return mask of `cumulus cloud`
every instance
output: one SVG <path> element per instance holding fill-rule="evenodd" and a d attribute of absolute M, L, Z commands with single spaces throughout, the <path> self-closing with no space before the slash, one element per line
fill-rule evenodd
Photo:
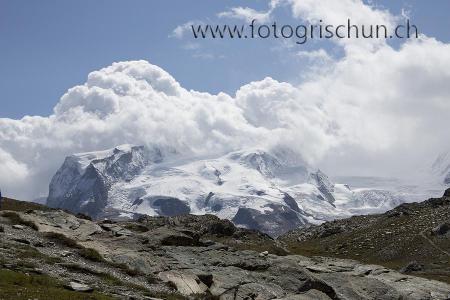
<path fill-rule="evenodd" d="M 297 52 L 297 57 L 302 58 L 310 60 L 317 62 L 326 63 L 333 61 L 333 59 L 327 52 L 327 51 L 321 48 L 321 49 L 314 50 L 308 51 L 301 51 Z"/>
<path fill-rule="evenodd" d="M 218 14 L 218 17 L 223 17 L 237 19 L 242 20 L 247 22 L 251 22 L 253 19 L 262 23 L 267 22 L 270 20 L 270 11 L 257 11 L 251 8 L 247 7 L 234 7 L 229 10 Z"/>
<path fill-rule="evenodd" d="M 265 23 L 270 21 L 272 16 L 272 12 L 281 4 L 281 0 L 270 0 L 269 3 L 269 9 L 266 11 L 258 11 L 252 8 L 248 7 L 233 7 L 226 11 L 218 13 L 217 16 L 221 18 L 230 18 L 235 19 L 242 20 L 249 23 L 253 20 L 255 20 L 261 23 Z"/>
<path fill-rule="evenodd" d="M 177 26 L 172 32 L 169 36 L 170 37 L 179 39 L 183 39 L 188 32 L 189 34 L 192 30 L 192 26 L 204 25 L 205 23 L 201 21 L 189 21 Z"/>
<path fill-rule="evenodd" d="M 410 40 L 397 50 L 384 43 L 370 49 L 360 49 L 361 56 L 348 51 L 343 57 L 326 66 L 326 72 L 319 72 L 300 85 L 295 85 L 269 78 L 243 85 L 234 96 L 223 93 L 215 95 L 185 89 L 166 71 L 145 61 L 120 62 L 89 74 L 85 84 L 70 89 L 60 100 L 49 117 L 25 117 L 19 120 L 0 118 L 0 185 L 10 195 L 25 199 L 32 199 L 46 194 L 49 181 L 66 156 L 73 153 L 106 149 L 125 143 L 168 145 L 187 155 L 218 154 L 249 147 L 287 147 L 314 166 L 322 166 L 330 173 L 393 175 L 415 173 L 419 167 L 427 164 L 427 159 L 450 147 L 448 136 L 448 117 L 450 113 L 450 45 L 423 36 L 420 40 Z M 320 6 L 317 1 L 302 1 L 291 7 L 300 14 L 310 12 L 306 17 L 313 18 Z M 349 6 L 364 12 L 362 18 L 386 17 L 386 12 L 359 6 L 359 1 L 346 0 Z M 327 7 L 333 20 L 355 12 L 346 10 L 339 13 Z M 326 58 L 326 53 L 319 51 L 300 54 L 306 57 Z"/>
<path fill-rule="evenodd" d="M 26 178 L 28 174 L 27 166 L 23 163 L 19 162 L 9 153 L 1 149 L 0 150 L 0 164 L 1 168 L 0 177 L 0 182 L 5 183 L 3 184 L 9 185 L 14 184 L 14 181 L 18 180 L 22 180 Z"/>
<path fill-rule="evenodd" d="M 361 0 L 344 0 L 340 1 L 330 0 L 319 1 L 311 0 L 285 0 L 291 7 L 294 17 L 299 18 L 313 24 L 319 24 L 321 20 L 325 24 L 330 24 L 336 26 L 343 24 L 346 25 L 348 20 L 353 24 L 369 26 L 372 25 L 384 25 L 389 30 L 388 34 L 391 34 L 393 29 L 401 18 L 397 16 L 392 15 L 389 11 L 374 7 L 365 3 Z M 336 39 L 334 41 L 344 47 L 347 52 L 352 55 L 365 55 L 364 51 L 373 51 L 380 47 L 385 45 L 386 41 L 384 38 L 376 39 L 358 39 L 354 38 L 348 39 Z"/>

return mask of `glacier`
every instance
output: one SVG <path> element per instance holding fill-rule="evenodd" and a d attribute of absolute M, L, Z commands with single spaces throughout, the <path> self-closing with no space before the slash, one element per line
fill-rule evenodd
<path fill-rule="evenodd" d="M 121 145 L 112 149 L 101 151 L 69 155 L 51 180 L 47 202 L 48 206 L 66 209 L 75 213 L 82 213 L 98 219 L 136 218 L 144 214 L 154 216 L 162 215 L 166 216 L 189 213 L 194 214 L 214 214 L 221 218 L 232 220 L 236 225 L 259 230 L 274 237 L 296 228 L 359 214 L 381 213 L 407 201 L 409 197 L 404 193 L 369 187 L 360 187 L 354 188 L 344 183 L 335 183 L 323 172 L 310 166 L 290 151 L 281 149 L 249 149 L 220 154 L 215 156 L 188 156 L 168 147 L 152 146 Z"/>

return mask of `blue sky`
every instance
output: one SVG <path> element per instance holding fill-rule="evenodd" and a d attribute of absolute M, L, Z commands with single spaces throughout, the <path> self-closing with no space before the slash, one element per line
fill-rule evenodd
<path fill-rule="evenodd" d="M 292 58 L 292 51 L 309 50 L 318 46 L 313 43 L 297 47 L 293 50 L 285 49 L 273 40 L 253 41 L 199 41 L 200 49 L 186 49 L 189 39 L 180 40 L 169 36 L 176 27 L 190 20 L 217 21 L 216 14 L 235 6 L 249 6 L 258 10 L 266 10 L 268 5 L 266 1 L 189 1 L 181 0 L 147 1 L 90 0 L 72 1 L 47 0 L 35 1 L 13 0 L 0 0 L 0 117 L 19 118 L 25 115 L 49 115 L 61 96 L 71 87 L 84 82 L 88 73 L 117 61 L 144 59 L 163 68 L 172 75 L 186 88 L 215 93 L 222 91 L 232 94 L 243 84 L 269 76 L 279 80 L 292 82 L 299 81 L 308 69 L 308 61 Z M 373 1 L 397 14 L 403 7 L 411 11 L 411 18 L 423 33 L 446 42 L 450 41 L 450 21 L 447 14 L 450 10 L 450 1 L 428 1 Z M 287 9 L 280 8 L 275 15 L 275 20 L 280 23 L 296 24 Z M 220 20 L 231 24 L 243 22 L 234 20 Z"/>

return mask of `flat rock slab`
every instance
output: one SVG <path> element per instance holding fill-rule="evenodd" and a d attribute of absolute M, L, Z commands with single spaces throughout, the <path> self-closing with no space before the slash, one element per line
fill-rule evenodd
<path fill-rule="evenodd" d="M 80 219 L 73 215 L 60 211 L 34 211 L 30 213 L 21 213 L 20 217 L 25 220 L 34 223 L 37 227 L 39 232 L 53 232 L 63 234 L 78 241 L 85 241 L 90 239 L 91 235 L 102 232 L 102 230 L 100 226 L 94 222 L 88 220 Z"/>
<path fill-rule="evenodd" d="M 70 282 L 66 287 L 71 290 L 79 292 L 91 292 L 94 290 L 90 286 L 83 284 L 75 282 Z"/>
<path fill-rule="evenodd" d="M 173 283 L 176 287 L 178 292 L 186 296 L 194 294 L 204 294 L 208 288 L 205 284 L 201 282 L 199 278 L 193 273 L 176 270 L 172 271 L 160 272 L 159 276 L 163 281 Z"/>

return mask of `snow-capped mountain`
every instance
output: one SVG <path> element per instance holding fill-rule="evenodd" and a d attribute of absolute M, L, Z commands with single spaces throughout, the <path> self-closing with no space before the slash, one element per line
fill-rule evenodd
<path fill-rule="evenodd" d="M 444 184 L 449 185 L 450 185 L 450 151 L 448 151 L 440 154 L 435 161 L 432 166 L 432 169 L 435 174 L 441 179 Z"/>
<path fill-rule="evenodd" d="M 385 190 L 361 188 L 352 191 L 347 185 L 334 183 L 322 171 L 313 169 L 289 151 L 266 151 L 259 149 L 233 152 L 215 157 L 188 157 L 166 148 L 123 145 L 110 150 L 72 155 L 66 158 L 63 164 L 51 181 L 47 202 L 49 206 L 62 208 L 87 214 L 95 218 L 132 217 L 142 214 L 154 215 L 201 214 L 212 214 L 232 220 L 235 224 L 260 230 L 274 236 L 295 228 L 338 218 L 348 217 L 354 214 L 382 212 L 399 204 L 405 200 L 402 196 Z"/>

